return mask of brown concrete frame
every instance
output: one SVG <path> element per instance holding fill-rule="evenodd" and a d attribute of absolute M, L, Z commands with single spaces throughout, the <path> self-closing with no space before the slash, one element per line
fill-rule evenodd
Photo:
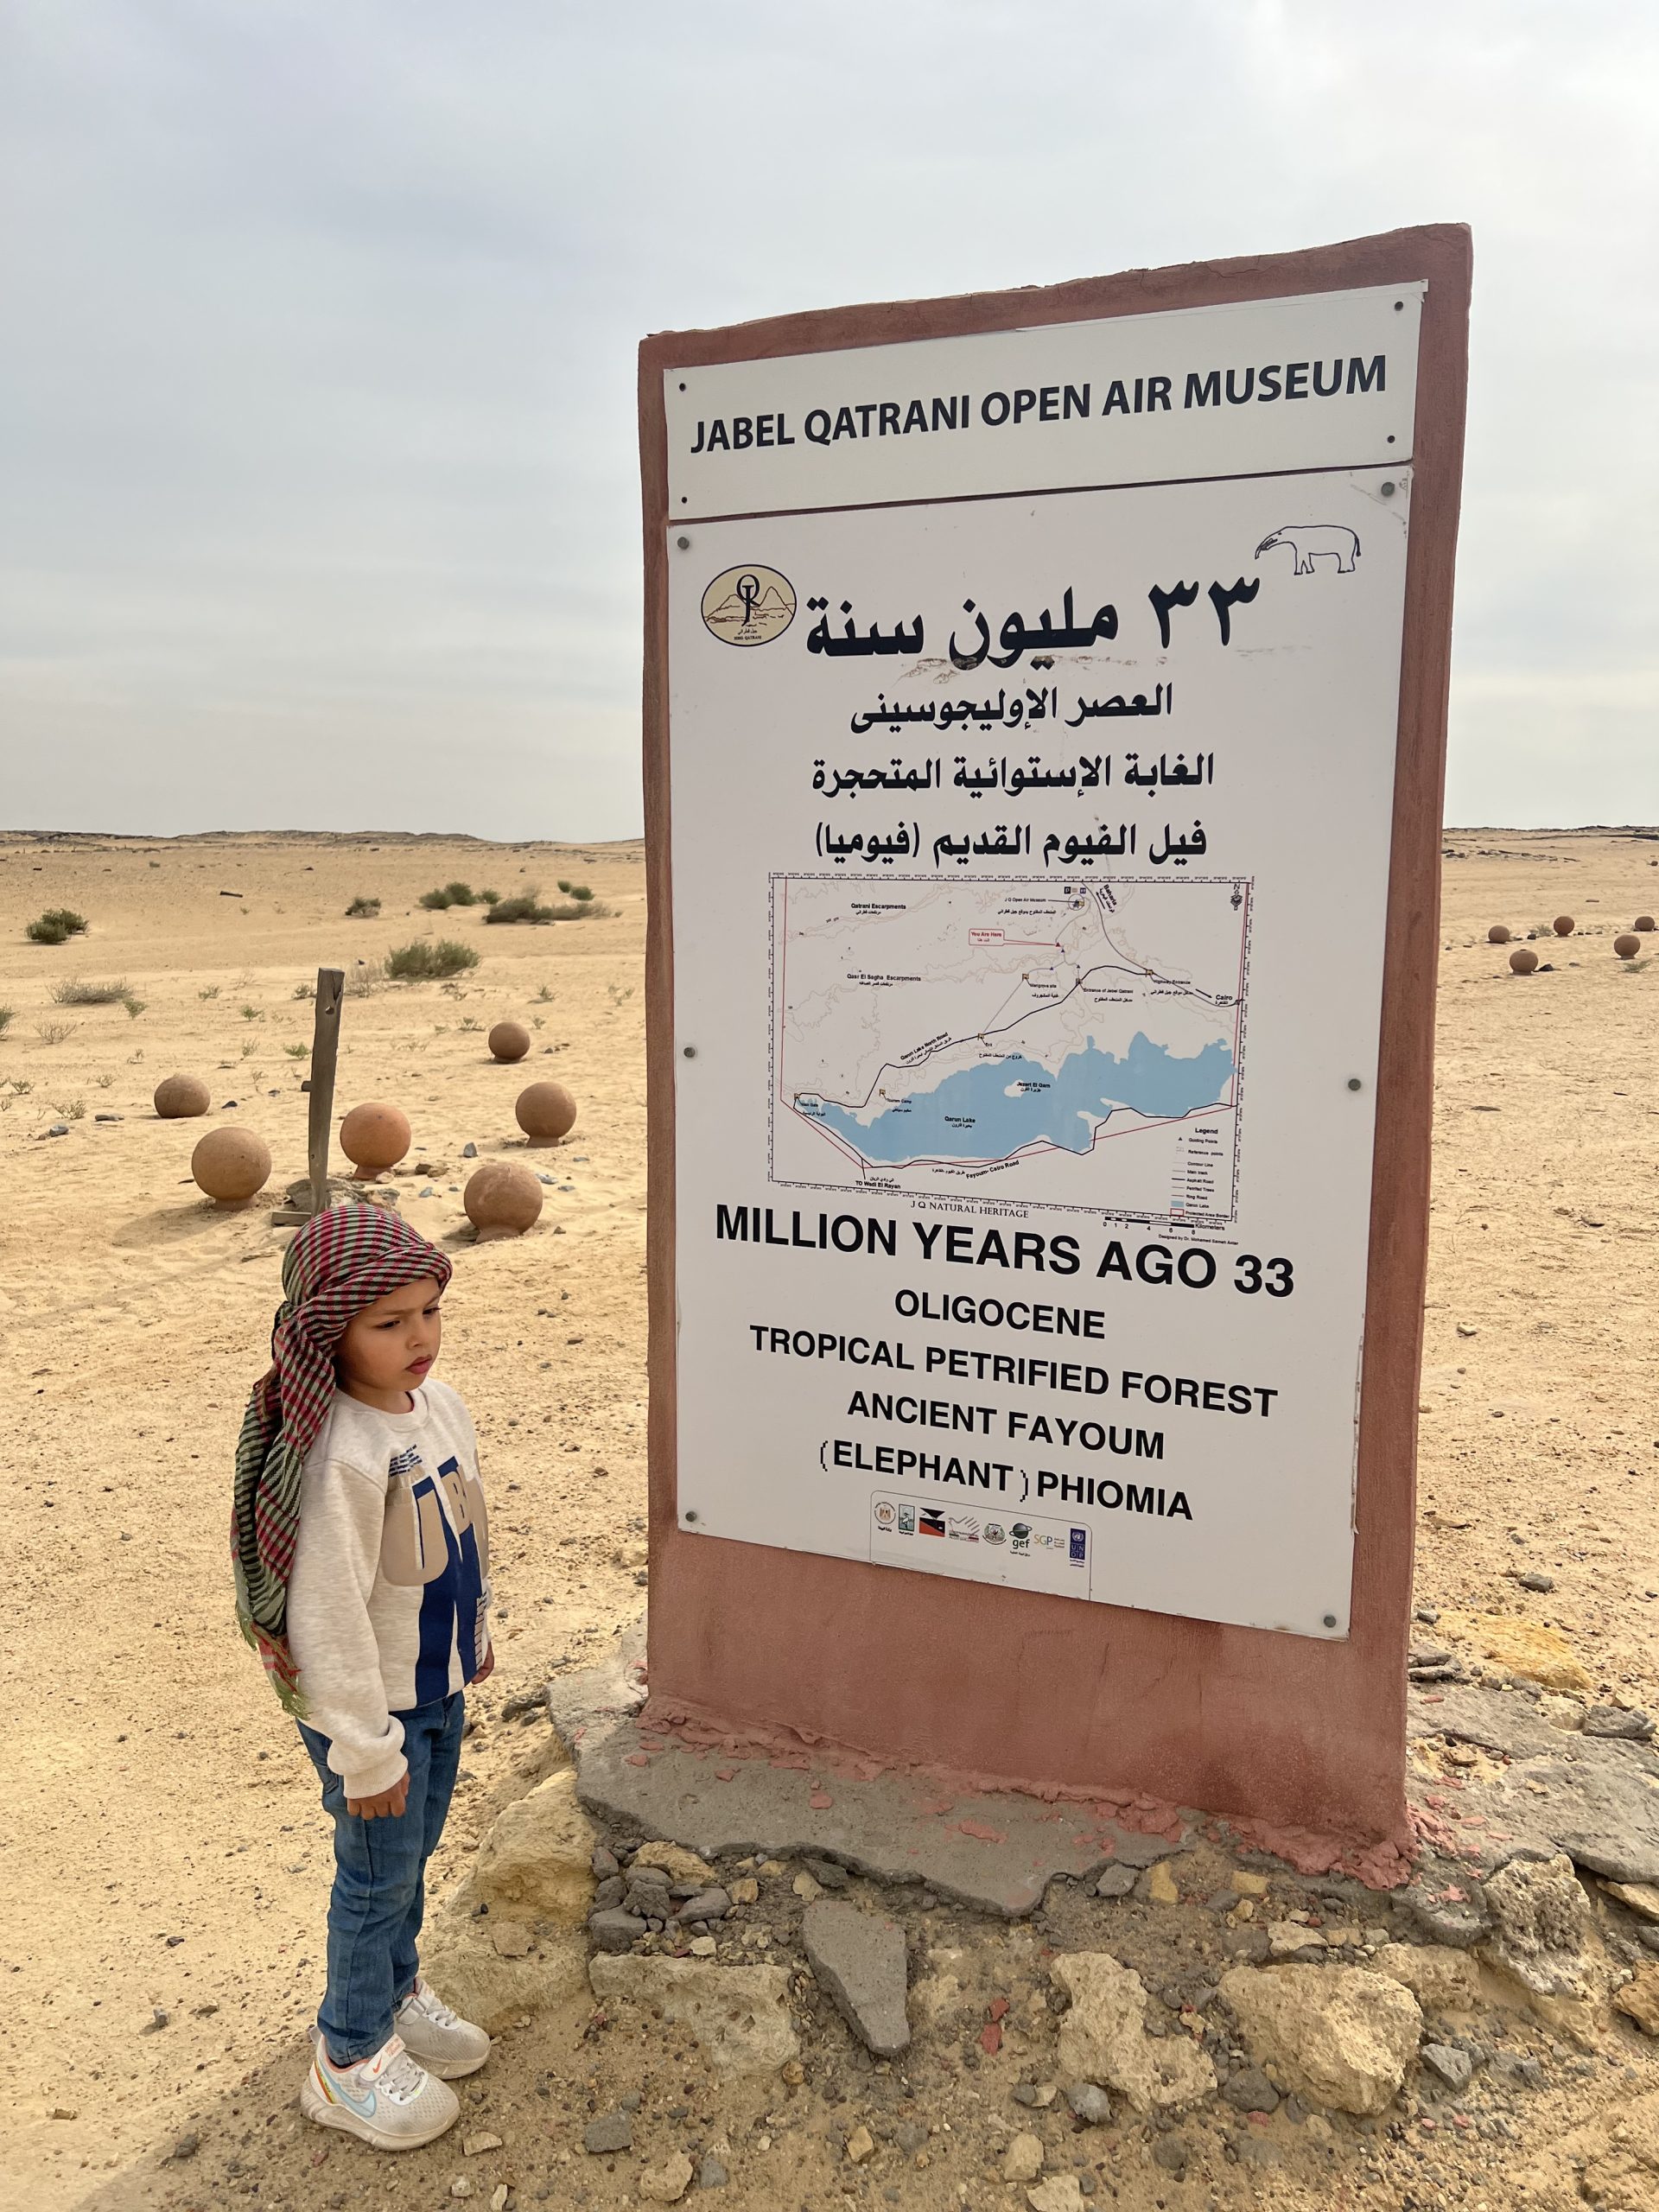
<path fill-rule="evenodd" d="M 1465 226 L 1435 225 L 1283 255 L 1135 271 L 1046 288 L 853 307 L 645 339 L 639 355 L 645 603 L 643 731 L 649 921 L 646 989 L 649 1139 L 651 1684 L 653 1707 L 1007 1782 L 1073 1789 L 1130 1785 L 1179 1803 L 1350 1838 L 1409 1842 L 1404 1802 L 1404 1695 L 1414 1522 L 1415 1443 L 1429 1193 L 1434 998 L 1452 584 L 1463 448 L 1471 240 Z M 1351 1636 L 1331 1643 L 884 1569 L 879 1566 L 726 1541 L 681 1530 L 677 1520 L 675 1034 L 668 709 L 667 456 L 662 380 L 668 369 L 1413 281 L 1427 280 L 1420 346 L 1358 1445 L 1356 1548 Z"/>

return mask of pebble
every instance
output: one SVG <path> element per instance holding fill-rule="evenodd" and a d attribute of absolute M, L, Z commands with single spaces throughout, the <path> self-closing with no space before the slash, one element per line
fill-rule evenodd
<path fill-rule="evenodd" d="M 709 1958 L 715 1955 L 717 1948 L 716 1940 L 711 1936 L 703 1935 L 693 1938 L 689 1947 L 692 1956 Z"/>
<path fill-rule="evenodd" d="M 1042 2171 L 1044 2162 L 1044 2146 L 1040 2138 L 1028 2132 L 1021 2132 L 1012 2138 L 1006 2151 L 1001 2169 L 1002 2179 L 1015 2183 L 1035 2182 Z"/>
<path fill-rule="evenodd" d="M 861 2164 L 874 2155 L 875 2144 L 868 2127 L 861 2123 L 849 2137 L 846 2145 L 846 2157 L 852 2164 Z"/>
<path fill-rule="evenodd" d="M 461 1156 L 465 1159 L 474 1159 L 478 1157 L 478 1148 L 474 1142 L 469 1141 L 462 1147 Z"/>
<path fill-rule="evenodd" d="M 1434 2043 L 1425 2043 L 1421 2047 L 1420 2055 L 1423 2063 L 1454 2094 L 1465 2088 L 1475 2070 L 1469 2053 L 1452 2046 Z"/>
<path fill-rule="evenodd" d="M 485 2132 L 466 2137 L 462 2144 L 463 2155 L 471 2158 L 503 2147 L 503 2139 L 499 2134 Z"/>
<path fill-rule="evenodd" d="M 648 1923 L 645 1916 L 618 1909 L 598 1910 L 590 1916 L 588 1925 L 590 1936 L 601 1951 L 616 1954 L 625 1952 L 640 1937 L 647 1932 Z"/>
<path fill-rule="evenodd" d="M 804 1862 L 805 1867 L 824 1891 L 843 1891 L 849 1886 L 849 1876 L 846 1869 L 836 1863 L 810 1856 Z"/>
<path fill-rule="evenodd" d="M 544 1185 L 551 1187 L 555 1186 L 555 1179 L 549 1175 L 541 1173 L 537 1179 Z"/>
<path fill-rule="evenodd" d="M 912 2120 L 899 2122 L 894 2132 L 894 2140 L 899 2149 L 907 2155 L 913 2155 L 925 2147 L 929 2138 L 927 2126 Z"/>
<path fill-rule="evenodd" d="M 43 1134 L 48 1138 L 66 1137 L 69 1133 L 68 1124 L 62 1122 L 52 1124 Z"/>
<path fill-rule="evenodd" d="M 1099 2126 L 1109 2123 L 1111 2117 L 1110 2101 L 1104 2090 L 1091 2082 L 1080 2082 L 1066 2087 L 1065 2094 L 1066 2102 L 1074 2115 L 1086 2126 Z"/>
<path fill-rule="evenodd" d="M 168 2155 L 174 2161 L 184 2161 L 194 2156 L 200 2145 L 200 2133 L 192 2130 L 178 2139 Z"/>
<path fill-rule="evenodd" d="M 1548 1592 L 1554 1591 L 1555 1585 L 1554 1577 L 1547 1573 L 1535 1571 L 1528 1571 L 1517 1574 L 1515 1579 L 1520 1587 L 1535 1592 Z"/>
<path fill-rule="evenodd" d="M 490 2201 L 490 2212 L 505 2212 L 510 2198 L 510 2188 L 505 2183 L 498 2185 L 492 2194 Z"/>
<path fill-rule="evenodd" d="M 1133 1892 L 1138 1877 L 1136 1870 L 1127 1866 L 1115 1866 L 1104 1870 L 1095 1885 L 1095 1895 L 1103 1898 L 1121 1898 Z"/>
<path fill-rule="evenodd" d="M 583 2132 L 583 2149 L 589 2154 L 596 2155 L 626 2151 L 632 2147 L 632 2121 L 626 2111 L 617 2109 L 601 2115 L 588 2124 Z"/>
<path fill-rule="evenodd" d="M 614 1874 L 600 1880 L 595 1888 L 591 1910 L 608 1910 L 621 1906 L 625 1896 L 626 1885 L 620 1874 Z"/>
<path fill-rule="evenodd" d="M 474 2194 L 474 2185 L 471 2179 L 464 2176 L 458 2177 L 450 2183 L 448 2193 L 452 2198 L 463 2199 L 469 2197 Z"/>
<path fill-rule="evenodd" d="M 1239 2069 L 1223 2086 L 1221 2094 L 1224 2101 L 1240 2112 L 1271 2113 L 1280 2103 L 1279 2094 L 1261 2068 L 1249 2066 Z"/>
<path fill-rule="evenodd" d="M 1016 2085 L 1011 2092 L 1013 2101 L 1028 2108 L 1045 2109 L 1053 2103 L 1058 2093 L 1056 2085 L 1022 2082 Z"/>
<path fill-rule="evenodd" d="M 1418 1624 L 1431 1626 L 1437 1624 L 1440 1616 L 1440 1609 L 1432 1603 L 1424 1603 L 1414 1607 L 1413 1619 Z"/>
<path fill-rule="evenodd" d="M 94 1115 L 95 1122 L 110 1123 L 121 1122 L 124 1117 L 119 1114 L 109 1112 L 99 1112 Z"/>
<path fill-rule="evenodd" d="M 724 1918 L 731 1910 L 732 1901 L 728 1892 L 722 1887 L 711 1887 L 697 1891 L 688 1897 L 679 1909 L 677 1917 L 683 1922 L 709 1922 Z"/>
<path fill-rule="evenodd" d="M 1185 2139 L 1178 2133 L 1170 2133 L 1160 2137 L 1154 2146 L 1152 2155 L 1154 2162 L 1165 2170 L 1179 2177 L 1184 2173 L 1190 2157 L 1190 2149 Z"/>
<path fill-rule="evenodd" d="M 719 2158 L 711 2155 L 703 2157 L 698 2170 L 696 2178 L 700 2189 L 714 2189 L 724 2187 L 729 2179 L 728 2169 Z"/>

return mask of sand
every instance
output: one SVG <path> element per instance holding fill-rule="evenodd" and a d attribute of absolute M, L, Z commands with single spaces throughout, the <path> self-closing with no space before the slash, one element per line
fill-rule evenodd
<path fill-rule="evenodd" d="M 313 1774 L 231 1623 L 226 1541 L 229 1464 L 243 1397 L 261 1363 L 283 1247 L 267 1205 L 303 1168 L 310 1006 L 295 995 L 321 963 L 372 962 L 412 936 L 460 936 L 484 957 L 457 985 L 383 986 L 346 1002 L 338 1107 L 385 1097 L 410 1113 L 424 1174 L 391 1177 L 408 1217 L 456 1253 L 442 1368 L 477 1414 L 493 1501 L 501 1638 L 439 1873 L 462 1867 L 486 1811 L 537 1756 L 524 1732 L 493 1720 L 504 1700 L 556 1668 L 583 1665 L 639 1606 L 645 1504 L 643 870 L 639 850 L 264 836 L 182 841 L 0 838 L 0 1001 L 16 1012 L 0 1046 L 0 1276 L 10 1491 L 20 1522 L 1 1592 L 0 1971 L 5 2201 L 51 2209 L 109 2188 L 203 2113 L 226 2113 L 257 2069 L 262 2120 L 290 2105 L 302 2027 L 315 2011 L 329 1853 Z M 1611 938 L 1659 901 L 1659 845 L 1621 837 L 1450 833 L 1446 837 L 1434 1210 L 1422 1407 L 1421 1599 L 1557 1624 L 1605 1695 L 1659 1698 L 1659 1433 L 1649 1307 L 1659 1205 L 1651 1056 L 1659 969 L 1616 961 Z M 461 1146 L 521 1158 L 512 1097 L 543 1075 L 569 1085 L 582 1117 L 556 1154 L 527 1157 L 558 1181 L 527 1238 L 474 1248 L 461 1210 Z M 455 876 L 509 893 L 563 876 L 590 883 L 614 918 L 549 929 L 485 928 L 480 909 L 423 914 L 416 894 Z M 276 1161 L 265 1201 L 229 1214 L 207 1205 L 188 1179 L 195 1139 L 222 1121 L 257 1128 Z M 1565 910 L 1581 933 L 1538 948 L 1554 972 L 1516 979 L 1484 931 L 1497 919 L 1524 933 Z M 154 1083 L 178 1069 L 211 1083 L 215 1110 L 202 1121 L 158 1123 L 149 1108 Z M 144 1008 L 54 1007 L 48 988 L 67 976 L 124 978 Z M 89 936 L 54 950 L 26 944 L 23 921 L 57 905 L 90 916 Z M 532 1027 L 532 1053 L 515 1069 L 489 1061 L 484 1033 L 508 1015 Z M 1512 1577 L 1530 1568 L 1555 1577 L 1553 1592 L 1527 1594 Z M 356 894 L 382 899 L 379 919 L 342 918 Z M 166 2203 L 166 2170 L 131 2201 Z"/>

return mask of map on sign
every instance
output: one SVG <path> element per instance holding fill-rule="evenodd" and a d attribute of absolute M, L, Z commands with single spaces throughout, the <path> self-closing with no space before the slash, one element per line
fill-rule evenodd
<path fill-rule="evenodd" d="M 772 1177 L 775 1183 L 969 1196 L 1213 1228 L 1235 1215 L 1252 887 L 1247 879 L 1169 878 L 1077 884 L 775 875 L 772 892 Z"/>

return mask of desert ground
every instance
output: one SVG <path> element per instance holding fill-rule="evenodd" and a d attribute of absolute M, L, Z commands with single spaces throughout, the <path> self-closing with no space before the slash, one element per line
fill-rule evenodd
<path fill-rule="evenodd" d="M 0 1319 L 15 1541 L 0 1593 L 0 2202 L 37 2207 L 435 2205 L 454 2195 L 600 2206 L 631 2201 L 639 2161 L 583 2158 L 580 2130 L 628 2063 L 668 2139 L 728 2150 L 729 2207 L 1025 2204 L 982 2157 L 946 2156 L 976 2091 L 950 2054 L 919 2046 L 908 2075 L 826 2059 L 797 2133 L 727 2102 L 677 2055 L 601 2056 L 579 2011 L 551 2013 L 507 2037 L 461 2122 L 505 2141 L 472 2159 L 451 2139 L 396 2162 L 302 2129 L 293 2102 L 316 1997 L 331 1853 L 310 1767 L 232 1624 L 226 1545 L 231 1461 L 243 1399 L 263 1363 L 283 1242 L 269 1207 L 304 1169 L 309 985 L 322 963 L 348 970 L 337 1105 L 393 1099 L 414 1122 L 411 1167 L 390 1178 L 407 1217 L 455 1254 L 442 1368 L 476 1412 L 493 1503 L 499 1662 L 476 1713 L 441 1872 L 461 1877 L 493 1812 L 546 1770 L 548 1729 L 502 1717 L 516 1695 L 597 1660 L 645 1604 L 643 855 L 639 847 L 487 846 L 464 840 L 258 836 L 158 840 L 0 836 Z M 1607 1701 L 1659 1700 L 1659 1427 L 1650 1313 L 1659 1212 L 1652 1052 L 1659 965 L 1614 957 L 1611 937 L 1659 902 L 1659 842 L 1625 835 L 1448 832 L 1440 979 L 1435 1188 L 1421 1425 L 1419 1603 L 1555 1625 Z M 1131 2205 L 1507 2205 L 1527 2198 L 1491 2139 L 1440 2150 L 1394 2131 L 1323 2170 L 1303 2145 L 1200 2177 L 1096 2157 L 1086 2195 Z M 517 1147 L 513 1096 L 537 1075 L 556 1075 L 581 1106 L 530 1236 L 476 1247 L 461 1206 L 464 1146 L 486 1159 Z M 1656 2083 L 1640 2039 L 1627 2024 L 1608 2052 L 1560 2065 L 1527 2120 L 1529 2155 L 1565 2143 Z M 543 927 L 486 927 L 481 906 L 424 912 L 418 894 L 455 878 L 512 895 L 563 877 L 590 885 L 609 916 Z M 189 1180 L 195 1141 L 222 1121 L 257 1128 L 276 1163 L 263 1199 L 243 1211 L 216 1211 Z M 893 2102 L 932 2131 L 934 2154 L 848 2169 L 833 2131 Z M 376 982 L 386 950 L 416 936 L 461 938 L 482 959 L 450 984 Z M 1515 978 L 1487 925 L 1545 931 L 1564 912 L 1577 931 L 1537 944 L 1549 972 Z M 206 1120 L 158 1122 L 151 1090 L 176 1070 L 212 1084 Z M 531 1056 L 517 1069 L 491 1063 L 484 1033 L 508 1014 L 532 1027 Z M 1016 2012 L 1038 1971 L 1036 1936 L 998 1936 Z M 85 914 L 89 930 L 56 948 L 26 942 L 25 922 L 55 906 Z M 130 1004 L 60 1005 L 53 988 L 77 978 L 124 982 Z M 378 917 L 346 919 L 353 899 L 379 899 Z"/>

